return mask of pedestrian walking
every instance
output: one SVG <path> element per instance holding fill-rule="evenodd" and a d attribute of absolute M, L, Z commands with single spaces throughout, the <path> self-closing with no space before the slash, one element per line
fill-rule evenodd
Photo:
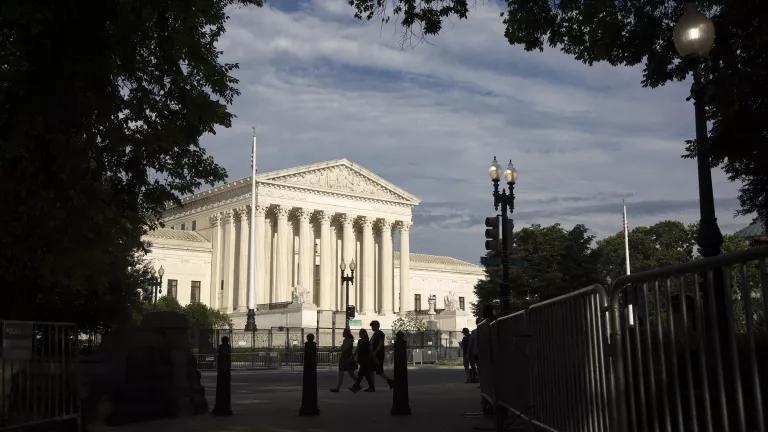
<path fill-rule="evenodd" d="M 373 352 L 373 356 L 375 369 L 374 368 L 375 373 L 385 379 L 390 389 L 393 389 L 393 380 L 384 373 L 383 367 L 385 356 L 385 342 L 386 338 L 384 333 L 380 329 L 380 324 L 376 319 L 370 323 L 373 334 L 371 338 L 371 348 Z"/>
<path fill-rule="evenodd" d="M 338 392 L 343 382 L 344 374 L 347 373 L 352 379 L 354 383 L 357 379 L 357 377 L 354 372 L 358 367 L 357 363 L 355 360 L 353 351 L 354 339 L 350 329 L 348 327 L 343 330 L 343 339 L 339 361 L 338 381 L 336 386 L 330 389 L 331 392 Z"/>
<path fill-rule="evenodd" d="M 469 346 L 470 360 L 470 369 L 472 373 L 472 382 L 479 382 L 479 367 L 478 369 L 479 361 L 479 330 L 477 327 L 470 332 Z M 482 318 L 476 318 L 476 325 L 478 325 L 482 322 Z"/>
<path fill-rule="evenodd" d="M 212 414 L 218 416 L 227 416 L 232 415 L 231 404 L 231 349 L 228 336 L 223 336 L 218 349 L 217 358 L 217 371 L 215 401 L 215 405 Z"/>
<path fill-rule="evenodd" d="M 349 389 L 356 394 L 361 388 L 360 384 L 363 378 L 365 378 L 368 384 L 368 388 L 363 391 L 368 392 L 375 392 L 375 387 L 373 377 L 374 365 L 374 361 L 371 349 L 371 343 L 367 332 L 364 328 L 359 331 L 359 337 L 356 352 L 357 362 L 359 365 L 359 369 L 356 381 Z"/>
<path fill-rule="evenodd" d="M 472 383 L 472 372 L 470 366 L 470 334 L 469 329 L 465 327 L 462 330 L 463 337 L 460 343 L 460 347 L 462 352 L 464 371 L 465 369 L 465 376 L 466 378 L 465 383 Z"/>

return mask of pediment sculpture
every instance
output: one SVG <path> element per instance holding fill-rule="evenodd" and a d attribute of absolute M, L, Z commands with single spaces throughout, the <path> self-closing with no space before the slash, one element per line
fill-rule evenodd
<path fill-rule="evenodd" d="M 332 166 L 275 178 L 270 180 L 280 183 L 312 187 L 329 190 L 388 199 L 401 200 L 406 199 L 379 183 L 346 166 Z"/>

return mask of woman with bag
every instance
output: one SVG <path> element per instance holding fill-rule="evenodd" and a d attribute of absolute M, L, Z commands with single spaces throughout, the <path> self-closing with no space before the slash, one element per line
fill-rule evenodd
<path fill-rule="evenodd" d="M 349 328 L 345 328 L 343 331 L 344 340 L 341 346 L 341 351 L 339 361 L 339 369 L 337 386 L 329 390 L 332 392 L 338 392 L 342 384 L 345 371 L 351 376 L 353 380 L 357 379 L 354 372 L 358 367 L 353 355 L 353 350 L 354 338 Z"/>

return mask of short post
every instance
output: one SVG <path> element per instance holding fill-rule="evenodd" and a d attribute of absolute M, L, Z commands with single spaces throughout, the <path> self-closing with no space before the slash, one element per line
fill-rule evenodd
<path fill-rule="evenodd" d="M 409 403 L 408 391 L 407 368 L 407 344 L 402 331 L 397 331 L 394 347 L 394 372 L 393 405 L 391 409 L 391 415 L 410 415 L 411 411 Z"/>
<path fill-rule="evenodd" d="M 303 375 L 302 396 L 302 403 L 299 411 L 300 416 L 306 416 L 319 415 L 318 400 L 317 377 L 317 346 L 314 341 L 315 337 L 311 333 L 306 336 L 307 341 L 304 347 Z"/>
<path fill-rule="evenodd" d="M 217 360 L 217 375 L 215 401 L 215 405 L 212 414 L 218 416 L 227 416 L 232 415 L 231 404 L 231 349 L 228 336 L 223 336 L 218 349 Z"/>

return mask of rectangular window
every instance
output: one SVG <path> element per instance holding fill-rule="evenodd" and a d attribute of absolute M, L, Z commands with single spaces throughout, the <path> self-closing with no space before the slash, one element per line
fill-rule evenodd
<path fill-rule="evenodd" d="M 465 311 L 465 298 L 463 297 L 459 297 L 459 309 L 463 311 L 464 309 Z"/>
<path fill-rule="evenodd" d="M 185 223 L 181 223 L 181 227 L 180 228 L 181 230 L 185 230 L 186 226 L 186 224 Z"/>
<path fill-rule="evenodd" d="M 190 302 L 193 303 L 198 303 L 200 302 L 200 298 L 201 282 L 199 281 L 192 281 L 191 284 L 191 289 Z"/>
<path fill-rule="evenodd" d="M 177 296 L 178 280 L 168 279 L 167 291 L 167 295 L 172 298 L 177 299 Z"/>
<path fill-rule="evenodd" d="M 196 220 L 193 220 L 191 223 L 191 229 L 192 231 L 196 231 Z"/>
<path fill-rule="evenodd" d="M 415 294 L 414 297 L 414 307 L 416 311 L 421 311 L 421 294 Z"/>

